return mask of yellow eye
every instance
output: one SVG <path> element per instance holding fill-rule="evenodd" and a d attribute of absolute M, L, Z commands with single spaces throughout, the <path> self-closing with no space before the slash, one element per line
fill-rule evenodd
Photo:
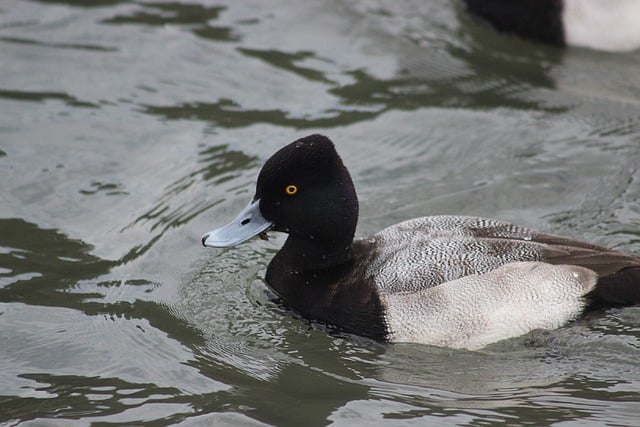
<path fill-rule="evenodd" d="M 297 186 L 293 185 L 288 185 L 285 190 L 287 195 L 294 195 L 296 194 L 298 190 Z"/>

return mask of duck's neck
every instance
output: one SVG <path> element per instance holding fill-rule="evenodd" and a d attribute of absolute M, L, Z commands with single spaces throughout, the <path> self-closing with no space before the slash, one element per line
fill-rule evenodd
<path fill-rule="evenodd" d="M 289 306 L 304 315 L 318 317 L 313 308 L 319 300 L 324 300 L 323 295 L 331 289 L 352 266 L 353 252 L 351 248 L 351 239 L 340 242 L 329 242 L 312 239 L 301 239 L 290 235 L 284 245 L 271 261 L 267 269 L 266 279 L 267 283 L 282 299 Z"/>
<path fill-rule="evenodd" d="M 320 270 L 341 265 L 351 260 L 352 256 L 351 246 L 353 239 L 353 233 L 346 237 L 330 239 L 308 238 L 303 239 L 292 235 L 289 236 L 284 245 L 276 256 L 287 263 L 289 269 L 300 272 L 307 271 Z"/>
<path fill-rule="evenodd" d="M 366 275 L 366 269 L 376 249 L 372 241 L 344 241 L 339 245 L 310 244 L 308 240 L 297 239 L 290 236 L 281 250 L 273 259 L 269 265 L 266 278 L 267 283 L 285 305 L 309 320 L 323 322 L 337 327 L 343 331 L 382 341 L 388 339 L 388 331 L 384 318 L 384 308 L 374 281 Z"/>

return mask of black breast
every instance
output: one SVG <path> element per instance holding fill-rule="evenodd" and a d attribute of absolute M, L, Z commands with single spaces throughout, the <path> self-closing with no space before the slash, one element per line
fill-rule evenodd
<path fill-rule="evenodd" d="M 366 278 L 364 273 L 374 246 L 366 241 L 355 241 L 351 249 L 351 256 L 347 262 L 321 269 L 298 269 L 286 251 L 280 251 L 269 264 L 266 279 L 267 283 L 280 297 L 283 304 L 309 320 L 322 322 L 337 328 L 342 331 L 367 337 L 379 341 L 384 341 L 387 337 L 387 326 L 384 319 L 384 310 L 374 282 L 371 278 Z"/>

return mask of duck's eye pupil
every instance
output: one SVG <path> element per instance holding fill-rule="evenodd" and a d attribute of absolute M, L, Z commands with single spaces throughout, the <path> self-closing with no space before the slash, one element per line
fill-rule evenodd
<path fill-rule="evenodd" d="M 296 194 L 298 190 L 297 186 L 293 185 L 288 185 L 285 190 L 287 195 L 294 195 Z"/>

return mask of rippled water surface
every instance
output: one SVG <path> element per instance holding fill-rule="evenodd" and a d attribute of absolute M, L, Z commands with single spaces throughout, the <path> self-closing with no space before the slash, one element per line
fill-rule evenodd
<path fill-rule="evenodd" d="M 225 250 L 205 249 L 199 244 L 202 233 L 229 220 L 250 199 L 259 167 L 278 147 L 316 131 L 333 138 L 358 187 L 361 209 L 358 234 L 365 235 L 410 217 L 442 213 L 490 216 L 632 252 L 640 253 L 640 52 L 617 55 L 578 49 L 562 51 L 497 34 L 469 17 L 459 3 L 448 1 L 231 1 L 5 0 L 0 7 L 0 425 L 393 425 L 586 424 L 637 425 L 640 415 L 640 308 L 614 309 L 555 331 L 539 331 L 471 353 L 410 344 L 382 346 L 367 341 L 332 335 L 292 316 L 270 301 L 262 276 L 283 237 Z"/>

